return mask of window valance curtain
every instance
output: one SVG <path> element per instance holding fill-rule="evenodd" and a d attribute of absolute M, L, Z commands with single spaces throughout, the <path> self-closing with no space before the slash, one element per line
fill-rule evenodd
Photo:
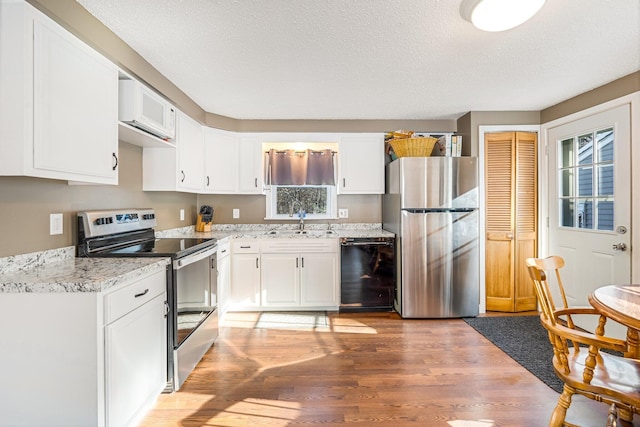
<path fill-rule="evenodd" d="M 331 149 L 319 150 L 312 150 L 308 149 L 303 151 L 289 150 L 279 150 L 271 149 L 268 153 L 269 175 L 269 182 L 273 185 L 335 185 L 334 166 L 334 153 Z"/>

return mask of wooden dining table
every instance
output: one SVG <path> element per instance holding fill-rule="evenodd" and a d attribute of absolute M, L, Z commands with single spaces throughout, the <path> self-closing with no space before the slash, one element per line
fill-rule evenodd
<path fill-rule="evenodd" d="M 640 285 L 634 284 L 628 284 L 624 285 L 609 285 L 598 288 L 591 293 L 588 297 L 588 301 L 594 308 L 607 317 L 627 327 L 627 339 L 629 346 L 629 351 L 624 355 L 628 357 L 640 358 L 640 341 L 639 337 L 640 325 Z"/>

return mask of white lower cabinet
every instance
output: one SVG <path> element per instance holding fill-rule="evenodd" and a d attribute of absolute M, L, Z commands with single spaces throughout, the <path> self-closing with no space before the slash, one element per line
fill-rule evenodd
<path fill-rule="evenodd" d="M 136 424 L 166 386 L 166 350 L 167 340 L 165 312 L 166 288 L 166 271 L 162 270 L 105 292 L 4 293 L 0 299 L 0 324 L 4 325 L 0 341 L 7 351 L 0 353 L 0 363 L 4 368 L 2 379 L 2 398 L 0 402 L 0 426 L 37 426 L 128 427 Z"/>
<path fill-rule="evenodd" d="M 261 278 L 262 290 L 262 306 L 267 307 L 280 307 L 284 308 L 313 307 L 317 308 L 339 305 L 336 275 L 338 270 L 337 253 L 306 253 L 289 254 L 277 253 L 262 253 L 262 274 Z"/>
<path fill-rule="evenodd" d="M 300 284 L 300 303 L 301 307 L 310 307 L 339 306 L 340 302 L 339 295 L 339 265 L 337 253 L 309 253 L 301 255 Z"/>
<path fill-rule="evenodd" d="M 266 253 L 261 254 L 262 263 L 261 280 L 262 290 L 261 305 L 267 307 L 296 307 L 300 305 L 300 258 L 298 254 Z"/>
<path fill-rule="evenodd" d="M 232 277 L 231 284 L 234 301 L 233 310 L 292 310 L 336 310 L 339 306 L 339 260 L 337 239 L 324 239 L 302 238 L 290 239 L 270 238 L 261 240 L 234 242 L 232 254 Z"/>
<path fill-rule="evenodd" d="M 159 338 L 166 335 L 165 323 L 157 320 L 164 317 L 166 295 L 162 294 L 107 326 L 105 330 L 105 361 L 107 426 L 125 426 L 132 425 L 141 407 L 152 403 L 166 383 L 166 378 L 161 375 L 166 369 L 166 341 Z"/>
<path fill-rule="evenodd" d="M 217 285 L 218 283 L 218 308 L 219 318 L 222 319 L 228 310 L 231 300 L 231 248 L 229 243 L 219 244 L 217 254 L 218 276 Z"/>
<path fill-rule="evenodd" d="M 230 309 L 236 310 L 249 309 L 254 309 L 260 306 L 260 254 L 258 241 L 252 240 L 247 241 L 243 240 L 237 240 L 232 242 L 231 281 L 231 300 Z"/>

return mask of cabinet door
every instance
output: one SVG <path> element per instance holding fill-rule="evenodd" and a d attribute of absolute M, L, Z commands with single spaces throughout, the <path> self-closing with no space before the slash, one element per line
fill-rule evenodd
<path fill-rule="evenodd" d="M 339 146 L 339 173 L 338 194 L 384 194 L 384 134 L 366 134 L 366 135 L 342 137 Z"/>
<path fill-rule="evenodd" d="M 339 306 L 338 260 L 337 253 L 317 253 L 309 254 L 300 254 L 301 261 L 300 270 L 301 306 Z"/>
<path fill-rule="evenodd" d="M 106 425 L 114 427 L 129 425 L 143 407 L 153 401 L 166 385 L 166 320 L 164 316 L 164 308 L 165 294 L 162 294 L 105 327 L 105 379 L 106 401 Z"/>
<path fill-rule="evenodd" d="M 258 139 L 254 137 L 241 137 L 239 143 L 240 156 L 239 159 L 239 194 L 263 194 L 263 173 L 262 168 L 263 160 L 262 145 Z"/>
<path fill-rule="evenodd" d="M 204 188 L 203 133 L 203 128 L 200 124 L 183 113 L 178 112 L 176 146 L 178 158 L 177 179 L 177 187 L 179 190 L 192 191 L 200 191 Z"/>
<path fill-rule="evenodd" d="M 238 190 L 239 162 L 239 147 L 238 140 L 235 133 L 222 131 L 210 128 L 205 128 L 205 145 L 204 149 L 205 165 L 205 177 L 204 188 L 205 192 L 215 194 L 235 194 Z"/>
<path fill-rule="evenodd" d="M 298 306 L 300 302 L 299 285 L 300 259 L 296 254 L 267 254 L 263 253 L 261 257 L 262 263 L 261 281 L 262 289 L 262 305 L 273 307 L 285 307 Z"/>
<path fill-rule="evenodd" d="M 36 19 L 34 23 L 34 136 L 33 159 L 34 175 L 99 183 L 117 184 L 118 128 L 117 108 L 118 80 L 117 70 L 115 66 L 53 22 Z"/>
<path fill-rule="evenodd" d="M 231 264 L 229 255 L 221 256 L 220 249 L 218 252 L 218 307 L 220 319 L 224 316 L 228 308 L 230 301 L 231 293 Z"/>
<path fill-rule="evenodd" d="M 236 308 L 249 307 L 255 307 L 259 306 L 261 302 L 260 293 L 260 256 L 258 253 L 248 254 L 238 254 L 234 253 L 232 256 L 232 300 L 232 306 Z"/>

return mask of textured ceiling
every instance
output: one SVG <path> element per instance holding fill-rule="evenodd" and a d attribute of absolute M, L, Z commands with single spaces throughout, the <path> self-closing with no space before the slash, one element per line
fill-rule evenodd
<path fill-rule="evenodd" d="M 481 32 L 460 17 L 458 0 L 76 0 L 208 112 L 240 119 L 453 119 L 469 111 L 540 110 L 640 69 L 640 0 L 548 0 L 539 13 L 520 27 L 500 33 Z"/>

